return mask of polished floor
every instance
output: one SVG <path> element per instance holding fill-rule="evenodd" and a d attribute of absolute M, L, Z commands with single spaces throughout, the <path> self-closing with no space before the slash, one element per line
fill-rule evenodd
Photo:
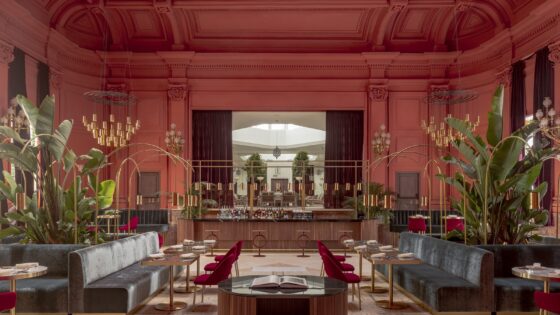
<path fill-rule="evenodd" d="M 321 266 L 319 255 L 316 253 L 310 253 L 310 257 L 306 258 L 297 257 L 298 253 L 266 253 L 266 257 L 253 257 L 254 253 L 243 253 L 239 259 L 240 275 L 267 274 L 275 271 L 284 270 L 286 274 L 304 274 L 319 275 Z M 159 303 L 169 302 L 168 288 L 146 303 L 136 314 L 166 314 L 170 313 L 177 314 L 217 314 L 217 287 L 206 288 L 204 304 L 200 304 L 200 294 L 197 294 L 197 304 L 193 309 L 192 304 L 192 294 L 178 293 L 174 293 L 175 301 L 185 302 L 189 304 L 186 309 L 174 312 L 164 312 L 156 310 L 153 306 Z M 399 291 L 395 289 L 395 300 L 408 303 L 409 307 L 405 309 L 396 311 L 383 309 L 375 305 L 375 300 L 385 299 L 388 294 L 375 294 L 373 295 L 362 290 L 362 311 L 358 310 L 357 296 L 354 303 L 351 300 L 351 295 L 349 293 L 349 314 L 416 314 L 423 315 L 429 313 L 413 302 Z M 347 261 L 358 268 L 358 256 L 354 254 Z M 363 275 L 370 275 L 370 264 L 364 261 L 363 268 Z M 378 276 L 376 276 L 376 285 L 384 287 L 388 286 L 386 282 Z M 213 260 L 213 258 L 203 256 L 201 259 L 201 266 Z M 176 281 L 176 286 L 185 282 L 184 273 L 181 278 Z M 370 282 L 362 282 L 363 286 Z"/>

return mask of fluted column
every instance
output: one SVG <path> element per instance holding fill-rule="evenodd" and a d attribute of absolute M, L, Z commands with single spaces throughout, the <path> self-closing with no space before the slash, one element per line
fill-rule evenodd
<path fill-rule="evenodd" d="M 177 130 L 181 132 L 186 142 L 181 153 L 178 154 L 184 159 L 187 155 L 188 145 L 187 141 L 190 136 L 190 129 L 185 118 L 186 104 L 188 93 L 188 88 L 185 83 L 169 82 L 167 94 L 168 98 L 168 126 L 165 126 L 169 129 L 172 123 L 177 126 Z M 168 186 L 170 191 L 184 193 L 187 189 L 187 177 L 191 173 L 186 171 L 183 165 L 174 163 L 168 160 L 167 165 L 169 183 Z"/>
<path fill-rule="evenodd" d="M 8 105 L 8 71 L 9 65 L 14 59 L 13 51 L 14 47 L 6 42 L 0 41 L 0 82 L 2 83 L 0 86 L 0 116 L 6 113 Z M 4 200 L 0 202 L 0 215 L 1 217 L 6 210 L 7 212 L 7 202 Z M 9 169 L 9 164 L 5 161 L 1 161 L 1 171 L 4 170 Z M 0 179 L 3 180 L 3 177 L 0 171 Z"/>
<path fill-rule="evenodd" d="M 388 89 L 387 85 L 377 84 L 372 84 L 367 86 L 368 102 L 369 128 L 367 136 L 367 155 L 370 161 L 374 161 L 381 156 L 386 154 L 385 152 L 380 155 L 374 154 L 372 146 L 373 134 L 380 129 L 380 125 L 384 124 L 390 133 L 390 127 L 388 124 Z M 387 162 L 386 159 L 374 166 L 376 168 L 370 170 L 370 181 L 377 182 L 383 184 L 387 187 L 388 183 L 388 177 Z M 388 151 L 391 152 L 391 147 Z"/>
<path fill-rule="evenodd" d="M 553 63 L 554 67 L 554 101 L 553 106 L 555 106 L 557 111 L 559 110 L 558 102 L 560 99 L 560 41 L 558 41 L 548 46 L 549 50 L 549 54 L 548 59 Z M 552 198 L 553 205 L 552 209 L 555 214 L 553 221 L 555 226 L 560 223 L 559 220 L 558 213 L 560 209 L 557 208 L 559 195 L 558 191 L 560 187 L 557 187 L 558 182 L 557 182 L 560 177 L 560 162 L 554 159 L 553 174 L 553 178 L 552 183 L 549 183 L 550 191 L 552 192 L 553 200 Z"/>

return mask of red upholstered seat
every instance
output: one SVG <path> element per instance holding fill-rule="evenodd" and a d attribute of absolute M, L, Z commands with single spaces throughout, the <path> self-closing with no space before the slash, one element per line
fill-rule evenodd
<path fill-rule="evenodd" d="M 214 258 L 215 261 L 218 262 L 222 260 L 227 256 L 225 255 L 216 255 Z"/>
<path fill-rule="evenodd" d="M 426 231 L 426 222 L 424 217 L 409 217 L 408 220 L 408 228 L 409 232 L 416 233 L 425 233 Z"/>
<path fill-rule="evenodd" d="M 128 232 L 129 228 L 129 224 L 130 225 L 130 231 L 134 231 L 136 230 L 138 226 L 139 220 L 138 216 L 133 216 L 128 224 L 123 225 L 119 227 L 119 231 L 122 232 Z"/>
<path fill-rule="evenodd" d="M 560 293 L 545 293 L 541 291 L 536 291 L 534 294 L 534 300 L 536 305 L 541 309 L 547 310 L 547 311 L 555 313 L 560 313 Z"/>
<path fill-rule="evenodd" d="M 11 309 L 15 307 L 16 303 L 16 293 L 14 292 L 2 292 L 4 293 L 0 293 L 0 311 L 3 311 Z"/>
<path fill-rule="evenodd" d="M 213 272 L 215 270 L 219 263 L 217 262 L 213 262 L 215 263 L 209 263 L 204 266 L 204 270 L 207 272 Z"/>
<path fill-rule="evenodd" d="M 194 280 L 195 285 L 202 285 L 202 302 L 204 302 L 204 292 L 205 286 L 212 285 L 216 285 L 220 282 L 226 280 L 230 276 L 232 267 L 237 258 L 235 254 L 230 254 L 220 262 L 217 265 L 215 269 L 212 273 L 208 274 L 198 275 Z M 196 290 L 193 295 L 193 305 L 197 304 L 196 303 Z"/>
<path fill-rule="evenodd" d="M 322 254 L 321 257 L 323 261 L 324 265 L 325 271 L 328 277 L 332 278 L 348 283 L 352 284 L 352 298 L 354 298 L 355 285 L 360 283 L 361 279 L 358 275 L 349 272 L 345 272 L 339 267 L 340 263 L 334 260 L 333 258 L 326 254 Z M 361 295 L 359 286 L 358 284 L 358 290 L 359 308 L 361 311 Z"/>
<path fill-rule="evenodd" d="M 346 263 L 339 263 L 342 270 L 346 272 L 351 272 L 355 270 L 354 266 L 350 264 Z"/>
<path fill-rule="evenodd" d="M 463 218 L 455 218 L 449 217 L 445 220 L 447 220 L 447 228 L 446 232 L 449 232 L 455 230 L 462 232 L 464 231 L 464 227 Z"/>

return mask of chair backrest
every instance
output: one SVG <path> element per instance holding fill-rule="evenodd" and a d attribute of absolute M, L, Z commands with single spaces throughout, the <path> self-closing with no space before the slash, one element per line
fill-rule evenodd
<path fill-rule="evenodd" d="M 16 304 L 16 293 L 14 292 L 4 292 L 0 293 L 0 311 L 8 310 L 14 308 Z"/>
<path fill-rule="evenodd" d="M 236 259 L 236 255 L 228 255 L 223 260 L 218 263 L 215 270 L 211 273 L 206 282 L 206 285 L 215 285 L 222 281 L 226 280 L 230 276 L 232 267 Z"/>
<path fill-rule="evenodd" d="M 137 216 L 133 216 L 130 221 L 130 228 L 133 230 L 137 228 L 138 226 L 139 221 L 139 217 Z"/>
<path fill-rule="evenodd" d="M 333 261 L 334 261 L 338 268 L 339 267 L 340 269 L 340 262 L 335 259 L 333 254 L 332 253 L 325 244 L 320 241 L 318 241 L 318 246 L 319 254 L 322 256 L 327 256 Z"/>
<path fill-rule="evenodd" d="M 325 271 L 328 277 L 340 280 L 346 282 L 346 277 L 345 277 L 343 272 L 333 258 L 327 255 L 322 256 L 322 257 L 324 265 Z"/>
<path fill-rule="evenodd" d="M 464 231 L 464 227 L 463 220 L 462 218 L 449 218 L 449 217 L 445 220 L 447 220 L 447 232 L 454 231 L 452 230 Z"/>
<path fill-rule="evenodd" d="M 425 232 L 426 230 L 426 223 L 424 218 L 422 217 L 409 217 L 408 222 L 408 231 L 416 233 L 421 232 Z"/>

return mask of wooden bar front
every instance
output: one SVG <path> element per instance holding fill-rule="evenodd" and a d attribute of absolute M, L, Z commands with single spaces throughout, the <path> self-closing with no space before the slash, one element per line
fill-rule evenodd
<path fill-rule="evenodd" d="M 177 240 L 189 239 L 193 240 L 216 239 L 218 249 L 226 249 L 232 246 L 236 241 L 241 240 L 245 242 L 244 248 L 256 248 L 253 243 L 255 238 L 265 239 L 261 244 L 263 249 L 300 249 L 304 247 L 308 249 L 315 249 L 317 240 L 323 241 L 331 248 L 343 248 L 341 243 L 345 239 L 375 239 L 380 241 L 380 225 L 377 220 L 323 220 L 301 221 L 295 220 L 279 221 L 257 220 L 223 221 L 215 219 L 202 219 L 196 220 L 178 219 L 177 234 Z"/>

